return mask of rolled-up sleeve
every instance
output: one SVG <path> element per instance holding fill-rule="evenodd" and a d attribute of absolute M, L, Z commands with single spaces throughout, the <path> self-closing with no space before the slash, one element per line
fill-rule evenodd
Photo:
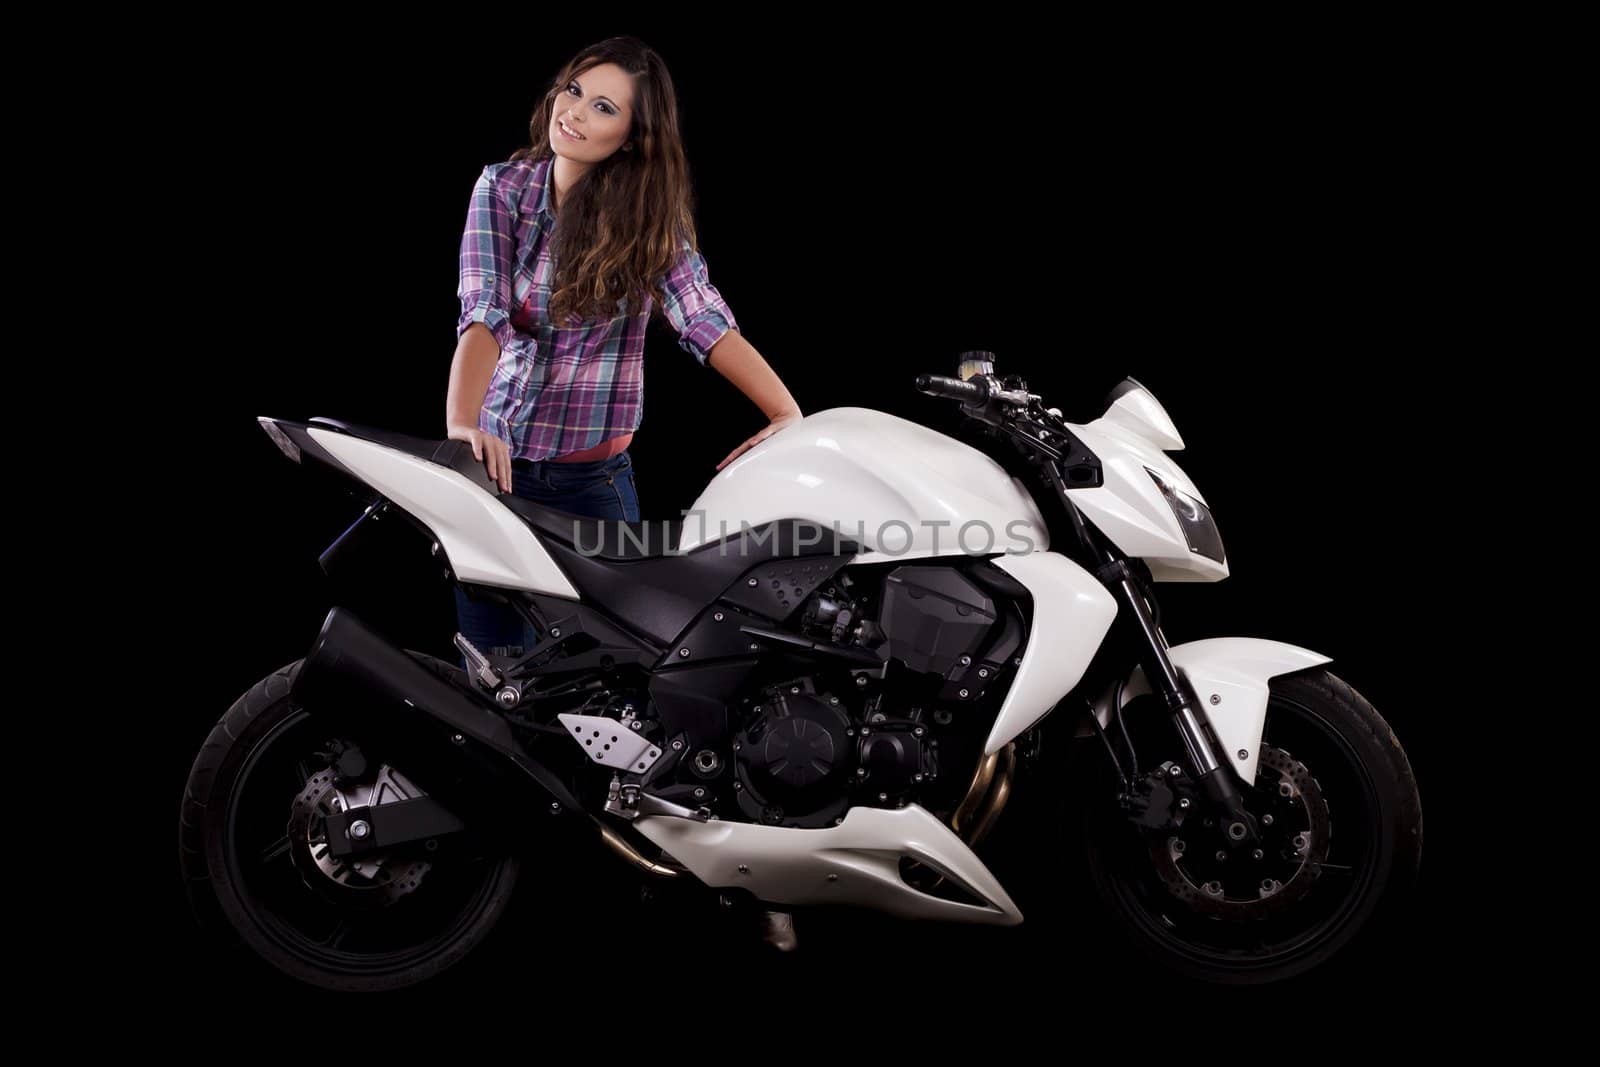
<path fill-rule="evenodd" d="M 514 214 L 495 181 L 496 167 L 490 164 L 479 176 L 472 191 L 460 251 L 460 278 L 457 294 L 462 304 L 456 332 L 459 338 L 474 322 L 485 324 L 504 351 L 515 334 L 510 319 L 512 280 L 514 265 Z"/>
<path fill-rule="evenodd" d="M 693 354 L 699 363 L 705 365 L 712 346 L 728 332 L 739 328 L 731 310 L 719 291 L 710 283 L 706 261 L 701 253 L 685 241 L 681 249 L 678 261 L 662 282 L 664 301 L 662 309 L 667 319 L 678 333 L 680 347 Z"/>

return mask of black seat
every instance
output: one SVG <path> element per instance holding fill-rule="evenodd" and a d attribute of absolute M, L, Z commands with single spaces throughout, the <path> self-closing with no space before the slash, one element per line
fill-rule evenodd
<path fill-rule="evenodd" d="M 538 533 L 584 555 L 614 561 L 639 560 L 659 557 L 676 551 L 683 527 L 681 520 L 646 520 L 639 522 L 593 518 L 569 513 L 516 496 L 504 494 L 498 498 Z"/>
<path fill-rule="evenodd" d="M 433 461 L 442 444 L 451 443 L 408 435 L 384 429 L 352 424 L 342 420 L 323 417 L 314 417 L 308 420 L 308 425 L 326 428 L 414 455 Z"/>
<path fill-rule="evenodd" d="M 323 417 L 312 417 L 306 425 L 330 429 L 394 449 L 455 470 L 486 491 L 497 495 L 500 491 L 498 485 L 489 478 L 484 462 L 475 458 L 470 443 L 461 440 L 423 438 L 384 429 L 349 423 L 342 420 Z"/>

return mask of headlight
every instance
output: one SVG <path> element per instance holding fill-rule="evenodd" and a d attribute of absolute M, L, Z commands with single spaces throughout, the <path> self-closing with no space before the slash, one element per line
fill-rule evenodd
<path fill-rule="evenodd" d="M 1184 532 L 1189 547 L 1192 552 L 1220 563 L 1226 562 L 1220 534 L 1209 510 L 1206 505 L 1178 489 L 1167 484 L 1156 471 L 1146 468 L 1167 501 Z"/>

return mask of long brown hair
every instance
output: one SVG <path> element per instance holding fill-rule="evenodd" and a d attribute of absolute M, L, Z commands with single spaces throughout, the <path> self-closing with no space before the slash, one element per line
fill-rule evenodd
<path fill-rule="evenodd" d="M 675 88 L 664 62 L 655 51 L 635 37 L 618 35 L 583 49 L 558 72 L 529 123 L 530 144 L 511 155 L 511 160 L 552 158 L 548 133 L 554 102 L 576 76 L 602 63 L 614 63 L 632 77 L 635 88 L 630 151 L 619 150 L 587 171 L 564 195 L 558 211 L 554 237 L 556 270 L 549 310 L 556 321 L 608 319 L 616 314 L 619 301 L 628 296 L 637 307 L 648 293 L 658 310 L 665 299 L 659 283 L 676 262 L 685 243 L 697 250 L 690 177 L 682 142 Z"/>

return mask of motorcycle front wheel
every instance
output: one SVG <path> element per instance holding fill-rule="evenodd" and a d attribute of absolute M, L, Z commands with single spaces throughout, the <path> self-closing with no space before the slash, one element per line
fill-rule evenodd
<path fill-rule="evenodd" d="M 381 763 L 381 749 L 335 735 L 290 698 L 290 689 L 303 661 L 296 661 L 261 680 L 235 702 L 213 729 L 193 765 L 185 787 L 180 816 L 180 865 L 190 906 L 202 926 L 296 981 L 330 990 L 371 991 L 401 988 L 432 978 L 457 965 L 485 939 L 509 906 L 519 871 L 517 857 L 482 844 L 436 841 L 357 861 L 338 859 L 329 851 L 324 818 L 344 806 L 401 799 L 419 793 L 403 771 Z M 354 748 L 361 754 L 345 761 L 372 764 L 359 786 L 335 773 L 340 756 Z M 445 662 L 415 652 L 411 654 L 441 675 L 460 671 Z"/>
<path fill-rule="evenodd" d="M 1165 832 L 1138 828 L 1117 810 L 1104 776 L 1084 805 L 1087 870 L 1099 898 L 1139 948 L 1159 963 L 1190 978 L 1226 984 L 1255 984 L 1288 978 L 1317 967 L 1353 941 L 1400 934 L 1389 921 L 1404 911 L 1417 878 L 1422 847 L 1422 812 L 1416 780 L 1398 738 L 1369 702 L 1333 673 L 1320 668 L 1273 679 L 1255 780 L 1243 790 L 1246 809 L 1254 816 L 1260 838 L 1245 849 L 1230 841 L 1223 820 L 1202 813 Z M 1150 706 L 1135 736 L 1141 773 L 1182 760 L 1174 744 L 1150 721 L 1163 713 Z"/>

